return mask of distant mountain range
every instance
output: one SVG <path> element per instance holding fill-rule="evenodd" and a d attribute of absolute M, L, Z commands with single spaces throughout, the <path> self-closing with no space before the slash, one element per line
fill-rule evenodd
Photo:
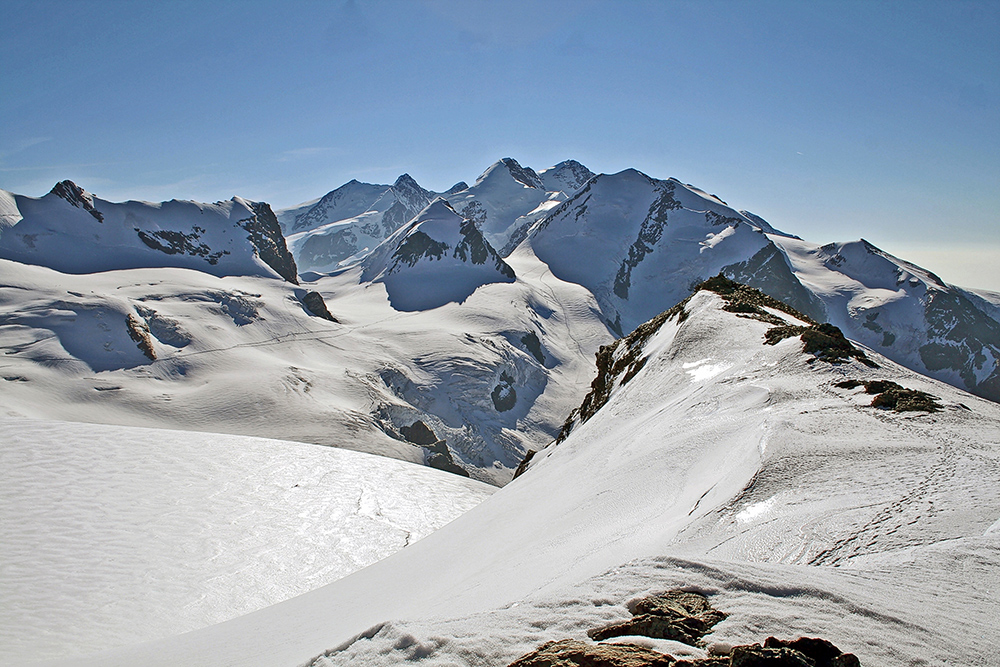
<path fill-rule="evenodd" d="M 633 170 L 597 175 L 572 159 L 537 171 L 506 157 L 487 168 L 471 186 L 463 182 L 440 194 L 424 189 L 405 173 L 390 186 L 349 182 L 312 202 L 273 212 L 268 204 L 236 197 L 224 202 L 109 203 L 66 180 L 40 199 L 0 191 L 0 342 L 7 364 L 0 390 L 11 414 L 211 430 L 319 442 L 460 468 L 494 485 L 506 482 L 526 452 L 550 441 L 588 388 L 597 350 L 687 297 L 695 284 L 721 273 L 789 304 L 814 320 L 831 322 L 853 340 L 909 368 L 996 402 L 1000 400 L 1000 296 L 947 285 L 931 272 L 883 252 L 864 240 L 819 246 L 776 229 L 762 219 L 677 179 L 659 180 Z M 419 420 L 442 444 L 411 442 L 404 433 Z"/>

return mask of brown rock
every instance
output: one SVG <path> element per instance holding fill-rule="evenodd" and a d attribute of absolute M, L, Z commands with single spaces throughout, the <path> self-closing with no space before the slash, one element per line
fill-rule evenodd
<path fill-rule="evenodd" d="M 675 664 L 674 657 L 641 647 L 623 644 L 591 644 L 575 640 L 560 640 L 546 643 L 536 650 L 511 663 L 508 667 L 669 667 Z"/>
<path fill-rule="evenodd" d="M 796 650 L 789 648 L 765 648 L 758 644 L 733 647 L 731 658 L 731 667 L 816 667 L 815 662 L 810 658 Z"/>
<path fill-rule="evenodd" d="M 694 646 L 717 623 L 725 618 L 725 614 L 712 608 L 706 597 L 696 593 L 675 590 L 660 594 L 648 596 L 631 605 L 630 610 L 634 615 L 633 619 L 589 631 L 587 635 L 598 641 L 613 637 L 629 635 L 640 635 L 654 638 L 675 640 Z"/>

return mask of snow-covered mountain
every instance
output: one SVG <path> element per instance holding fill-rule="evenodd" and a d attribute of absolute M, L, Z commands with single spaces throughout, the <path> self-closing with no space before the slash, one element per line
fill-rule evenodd
<path fill-rule="evenodd" d="M 407 174 L 403 174 L 390 186 L 371 185 L 353 181 L 329 193 L 308 209 L 297 213 L 302 207 L 279 211 L 279 219 L 284 221 L 290 249 L 296 257 L 301 271 L 333 271 L 344 261 L 369 251 L 411 219 L 430 203 L 433 193 L 423 189 Z"/>
<path fill-rule="evenodd" d="M 541 170 L 537 173 L 547 191 L 561 191 L 568 195 L 572 195 L 577 190 L 584 186 L 595 174 L 585 166 L 575 160 L 567 160 L 548 168 Z"/>
<path fill-rule="evenodd" d="M 1000 582 L 1000 406 L 903 368 L 874 352 L 857 349 L 830 329 L 754 292 L 716 279 L 679 305 L 602 350 L 585 420 L 579 412 L 565 438 L 538 453 L 523 475 L 444 528 L 373 566 L 294 600 L 220 625 L 166 640 L 73 660 L 76 665 L 374 665 L 394 665 L 417 660 L 426 665 L 503 665 L 551 640 L 573 639 L 594 646 L 587 632 L 628 621 L 643 596 L 671 589 L 700 592 L 725 616 L 698 647 L 654 636 L 615 639 L 691 658 L 774 637 L 820 636 L 858 657 L 862 665 L 988 664 L 999 639 L 994 593 Z M 639 622 L 632 634 L 652 631 Z"/>
<path fill-rule="evenodd" d="M 170 266 L 196 269 L 219 276 L 234 275 L 278 276 L 292 283 L 297 283 L 297 267 L 287 248 L 277 220 L 269 205 L 237 197 L 212 204 L 174 200 L 157 204 L 133 201 L 116 203 L 101 200 L 70 181 L 62 181 L 43 197 L 35 198 L 4 192 L 0 197 L 0 209 L 4 222 L 0 227 L 0 258 L 48 267 L 66 273 L 80 274 L 121 269 Z"/>
<path fill-rule="evenodd" d="M 472 186 L 447 196 L 448 200 L 460 215 L 475 222 L 489 242 L 505 257 L 513 249 L 512 238 L 516 236 L 519 230 L 527 228 L 544 216 L 568 196 L 563 190 L 549 190 L 545 181 L 529 167 L 522 167 L 514 158 L 503 158 L 484 171 Z M 580 172 L 574 169 L 575 164 L 564 163 L 549 170 L 548 183 L 565 186 L 565 182 L 574 183 L 574 176 Z"/>
<path fill-rule="evenodd" d="M 362 281 L 385 283 L 390 302 L 397 311 L 431 310 L 449 302 L 462 302 L 482 285 L 499 282 L 515 282 L 515 272 L 494 250 L 473 221 L 460 217 L 446 200 L 439 198 L 429 205 L 409 223 L 402 226 L 368 256 L 363 263 Z"/>
<path fill-rule="evenodd" d="M 457 183 L 444 193 L 433 193 L 422 188 L 407 174 L 402 175 L 392 186 L 350 182 L 316 200 L 278 211 L 277 215 L 301 271 L 329 272 L 358 260 L 416 215 L 439 194 L 447 199 L 462 217 L 473 221 L 491 244 L 505 256 L 514 248 L 508 243 L 515 232 L 527 228 L 594 175 L 587 168 L 573 160 L 564 161 L 539 173 L 511 158 L 504 158 L 487 169 L 470 188 L 465 182 Z"/>
<path fill-rule="evenodd" d="M 775 237 L 774 242 L 781 250 L 799 282 L 823 302 L 825 318 L 841 327 L 853 339 L 861 342 L 903 365 L 995 401 L 1000 401 L 1000 312 L 993 303 L 975 292 L 946 284 L 933 273 L 886 253 L 864 240 L 820 246 L 796 239 Z"/>

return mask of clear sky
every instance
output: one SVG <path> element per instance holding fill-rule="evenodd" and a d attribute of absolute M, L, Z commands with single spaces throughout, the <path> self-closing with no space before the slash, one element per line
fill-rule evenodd
<path fill-rule="evenodd" d="M 957 284 L 1000 291 L 1000 2 L 844 2 L 412 0 L 181 2 L 0 0 L 0 188 L 38 197 L 66 177 L 107 200 L 226 199 L 235 194 L 284 207 L 318 197 L 351 179 L 389 183 L 405 171 L 428 189 L 444 190 L 460 179 L 471 183 L 490 163 L 508 155 L 537 170 L 572 157 L 599 173 L 634 167 L 656 178 L 676 177 L 762 216 L 778 228 L 820 243 L 864 237 L 888 252 L 916 262 Z"/>

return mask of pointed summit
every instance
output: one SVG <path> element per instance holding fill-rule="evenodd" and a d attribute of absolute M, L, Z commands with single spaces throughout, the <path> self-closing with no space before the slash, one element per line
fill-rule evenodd
<path fill-rule="evenodd" d="M 471 221 L 460 217 L 446 200 L 438 198 L 424 209 L 418 216 L 391 236 L 368 256 L 363 264 L 362 281 L 384 283 L 392 306 L 398 310 L 408 311 L 432 309 L 450 302 L 463 302 L 480 286 L 497 282 L 515 282 L 514 271 L 496 252 Z"/>
<path fill-rule="evenodd" d="M 55 195 L 65 200 L 77 208 L 81 208 L 87 211 L 99 222 L 103 222 L 104 219 L 103 214 L 94 207 L 93 195 L 82 188 L 70 180 L 63 180 L 55 185 L 49 193 Z"/>
<path fill-rule="evenodd" d="M 513 234 L 522 227 L 528 227 L 567 197 L 563 192 L 548 192 L 538 174 L 509 157 L 500 160 L 485 170 L 472 186 L 448 196 L 449 201 L 460 215 L 475 222 L 489 242 L 505 256 L 509 251 L 509 242 Z"/>
<path fill-rule="evenodd" d="M 544 184 L 545 190 L 554 191 L 559 190 L 571 195 L 596 175 L 584 165 L 575 160 L 565 160 L 552 167 L 541 170 L 538 174 Z"/>

